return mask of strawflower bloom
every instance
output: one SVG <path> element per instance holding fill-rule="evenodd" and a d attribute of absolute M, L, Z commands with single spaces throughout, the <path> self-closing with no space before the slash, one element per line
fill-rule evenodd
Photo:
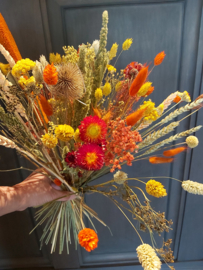
<path fill-rule="evenodd" d="M 189 136 L 186 138 L 186 142 L 188 146 L 188 147 L 192 148 L 196 148 L 194 147 L 198 146 L 199 142 L 198 138 L 195 136 L 191 136 L 193 135 Z"/>
<path fill-rule="evenodd" d="M 196 182 L 189 180 L 185 181 L 183 181 L 182 184 L 182 188 L 189 193 L 200 195 L 203 195 L 203 184 L 201 183 Z"/>
<path fill-rule="evenodd" d="M 103 93 L 101 88 L 97 88 L 95 91 L 95 97 L 97 101 L 101 100 L 103 96 Z"/>
<path fill-rule="evenodd" d="M 167 194 L 166 190 L 163 185 L 159 182 L 151 179 L 152 180 L 149 180 L 146 184 L 146 191 L 148 194 L 158 198 L 162 197 L 167 196 Z"/>
<path fill-rule="evenodd" d="M 95 231 L 89 228 L 84 228 L 86 229 L 81 230 L 78 235 L 79 244 L 83 247 L 89 252 L 97 248 L 99 239 Z"/>
<path fill-rule="evenodd" d="M 158 53 L 154 59 L 154 64 L 155 66 L 160 65 L 163 61 L 165 57 L 165 52 L 163 51 L 159 53 Z"/>
<path fill-rule="evenodd" d="M 63 125 L 58 125 L 55 129 L 55 131 L 56 137 L 62 141 L 66 142 L 67 141 L 71 140 L 73 138 L 74 134 L 74 129 L 70 126 L 65 124 Z"/>
<path fill-rule="evenodd" d="M 133 39 L 131 38 L 129 39 L 127 39 L 123 42 L 122 47 L 123 50 L 128 50 L 131 46 L 132 42 L 133 44 Z"/>
<path fill-rule="evenodd" d="M 114 43 L 111 48 L 109 52 L 109 60 L 111 60 L 115 57 L 117 53 L 118 45 L 117 43 Z"/>
<path fill-rule="evenodd" d="M 75 154 L 77 153 L 74 151 L 70 151 L 72 152 L 68 152 L 65 157 L 65 161 L 69 167 L 71 167 L 75 168 L 77 165 L 76 158 Z"/>
<path fill-rule="evenodd" d="M 103 87 L 103 93 L 106 97 L 107 96 L 111 93 L 111 84 L 108 82 L 107 81 Z"/>
<path fill-rule="evenodd" d="M 84 118 L 79 127 L 80 135 L 81 140 L 85 142 L 92 142 L 97 143 L 101 142 L 101 140 L 105 138 L 107 131 L 107 127 L 105 121 L 101 119 L 97 116 L 89 116 Z"/>
<path fill-rule="evenodd" d="M 76 161 L 79 167 L 86 170 L 90 170 L 94 171 L 99 170 L 103 167 L 104 161 L 104 153 L 101 147 L 96 144 L 92 144 L 85 144 L 80 147 L 76 153 Z"/>
<path fill-rule="evenodd" d="M 42 142 L 46 147 L 51 148 L 53 148 L 57 145 L 58 141 L 58 140 L 54 135 L 47 133 L 46 134 L 41 136 L 43 137 L 41 138 Z"/>
<path fill-rule="evenodd" d="M 152 82 L 147 82 L 145 83 L 144 83 L 140 89 L 137 94 L 138 97 L 141 97 L 142 95 L 142 97 L 146 95 L 152 84 Z"/>
<path fill-rule="evenodd" d="M 160 270 L 161 268 L 161 262 L 159 258 L 156 254 L 154 250 L 150 245 L 146 244 L 141 244 L 143 245 L 138 246 L 136 250 L 138 255 L 139 262 L 141 263 L 144 270 Z"/>
<path fill-rule="evenodd" d="M 47 65 L 44 70 L 43 75 L 44 81 L 49 85 L 56 85 L 58 81 L 58 73 L 56 69 L 53 64 L 53 62 L 51 65 Z"/>

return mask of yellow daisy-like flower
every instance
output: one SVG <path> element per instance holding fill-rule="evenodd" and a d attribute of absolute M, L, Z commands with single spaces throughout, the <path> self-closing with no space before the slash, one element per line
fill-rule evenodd
<path fill-rule="evenodd" d="M 159 182 L 151 179 L 151 180 L 148 181 L 146 185 L 146 191 L 148 194 L 158 198 L 161 197 L 167 196 L 167 194 L 166 190 L 163 185 Z"/>
<path fill-rule="evenodd" d="M 111 48 L 109 52 L 109 60 L 111 60 L 115 57 L 117 53 L 118 45 L 117 43 L 114 43 Z"/>
<path fill-rule="evenodd" d="M 95 91 L 95 97 L 97 101 L 101 100 L 103 96 L 103 93 L 101 88 L 97 88 Z"/>
<path fill-rule="evenodd" d="M 138 97 L 145 96 L 152 84 L 152 82 L 148 82 L 144 83 L 140 89 L 137 94 Z"/>
<path fill-rule="evenodd" d="M 113 68 L 115 67 L 111 65 L 107 65 L 107 67 L 108 71 L 112 73 L 116 72 L 116 68 Z"/>
<path fill-rule="evenodd" d="M 122 47 L 123 50 L 128 50 L 131 46 L 132 42 L 133 44 L 133 39 L 131 38 L 129 39 L 127 39 L 123 42 Z"/>
<path fill-rule="evenodd" d="M 107 96 L 111 93 L 111 84 L 107 82 L 106 82 L 103 88 L 103 93 L 106 97 Z"/>
<path fill-rule="evenodd" d="M 20 60 L 13 66 L 12 70 L 12 74 L 17 77 L 19 77 L 24 74 L 25 74 L 30 70 L 32 70 L 35 66 L 37 64 L 28 58 L 25 59 Z"/>
<path fill-rule="evenodd" d="M 53 148 L 57 145 L 58 141 L 58 139 L 53 135 L 48 133 L 44 135 L 43 134 L 41 139 L 42 141 L 42 142 L 45 146 L 49 148 Z"/>
<path fill-rule="evenodd" d="M 65 125 L 58 125 L 55 129 L 55 131 L 56 137 L 62 141 L 66 142 L 67 141 L 71 140 L 74 136 L 74 129 L 69 125 L 63 124 Z"/>

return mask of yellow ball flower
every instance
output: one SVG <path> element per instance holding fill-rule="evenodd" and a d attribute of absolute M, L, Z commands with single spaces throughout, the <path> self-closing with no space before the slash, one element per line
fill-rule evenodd
<path fill-rule="evenodd" d="M 102 99 L 103 95 L 102 89 L 98 88 L 95 90 L 95 97 L 97 101 L 98 99 L 98 101 Z"/>
<path fill-rule="evenodd" d="M 186 138 L 186 142 L 188 146 L 188 147 L 192 148 L 196 148 L 194 147 L 198 146 L 199 142 L 198 138 L 195 136 L 191 136 L 193 135 L 189 136 Z"/>
<path fill-rule="evenodd" d="M 111 84 L 107 82 L 106 82 L 103 88 L 103 93 L 106 97 L 107 96 L 111 93 Z"/>
<path fill-rule="evenodd" d="M 53 148 L 57 145 L 58 141 L 58 139 L 53 135 L 48 133 L 44 135 L 43 135 L 41 139 L 43 144 L 47 147 L 49 148 Z"/>
<path fill-rule="evenodd" d="M 30 70 L 31 70 L 35 67 L 36 63 L 28 58 L 24 59 L 17 61 L 17 63 L 13 66 L 12 70 L 12 74 L 17 77 L 21 77 L 20 76 L 25 74 Z"/>
<path fill-rule="evenodd" d="M 137 94 L 138 97 L 145 96 L 152 84 L 152 82 L 146 82 L 146 84 L 145 82 L 139 90 Z"/>
<path fill-rule="evenodd" d="M 128 50 L 131 46 L 132 42 L 133 44 L 133 39 L 131 38 L 129 39 L 127 39 L 123 42 L 122 47 L 123 50 Z"/>
<path fill-rule="evenodd" d="M 151 179 L 151 180 L 148 181 L 146 185 L 146 191 L 148 194 L 158 198 L 161 197 L 167 196 L 167 194 L 166 190 L 163 185 L 159 182 Z"/>
<path fill-rule="evenodd" d="M 116 72 L 116 68 L 113 68 L 115 67 L 111 65 L 107 65 L 107 67 L 108 71 L 112 73 Z"/>
<path fill-rule="evenodd" d="M 111 48 L 109 52 L 109 60 L 111 60 L 115 57 L 117 53 L 118 45 L 117 43 L 114 43 Z"/>
<path fill-rule="evenodd" d="M 73 138 L 74 134 L 74 129 L 70 126 L 65 124 L 63 125 L 58 125 L 55 129 L 55 131 L 56 137 L 62 141 L 66 142 L 67 141 L 71 140 Z"/>

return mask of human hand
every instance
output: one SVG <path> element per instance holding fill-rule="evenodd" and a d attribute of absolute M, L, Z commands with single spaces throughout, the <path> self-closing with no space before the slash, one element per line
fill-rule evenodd
<path fill-rule="evenodd" d="M 56 186 L 46 174 L 46 173 L 47 172 L 42 169 L 38 169 L 35 171 L 27 178 L 22 182 L 18 184 L 13 187 L 14 188 L 20 202 L 19 209 L 20 212 L 28 207 L 33 207 L 41 205 L 56 199 L 59 198 L 58 201 L 67 201 L 76 198 L 76 194 L 75 196 L 72 192 L 67 191 L 63 191 L 59 188 L 61 187 Z"/>

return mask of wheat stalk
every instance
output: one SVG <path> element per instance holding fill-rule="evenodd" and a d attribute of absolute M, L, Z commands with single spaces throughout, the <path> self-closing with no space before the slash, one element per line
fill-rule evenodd
<path fill-rule="evenodd" d="M 174 122 L 165 127 L 155 132 L 155 131 L 151 134 L 146 137 L 139 145 L 139 149 L 141 149 L 151 144 L 155 141 L 161 137 L 165 136 L 165 135 L 174 130 L 174 128 L 176 128 L 179 124 L 179 122 Z"/>
<path fill-rule="evenodd" d="M 15 61 L 14 60 L 11 56 L 9 52 L 4 48 L 4 46 L 0 44 L 0 51 L 4 56 L 8 62 L 11 67 L 11 68 L 15 65 Z"/>

